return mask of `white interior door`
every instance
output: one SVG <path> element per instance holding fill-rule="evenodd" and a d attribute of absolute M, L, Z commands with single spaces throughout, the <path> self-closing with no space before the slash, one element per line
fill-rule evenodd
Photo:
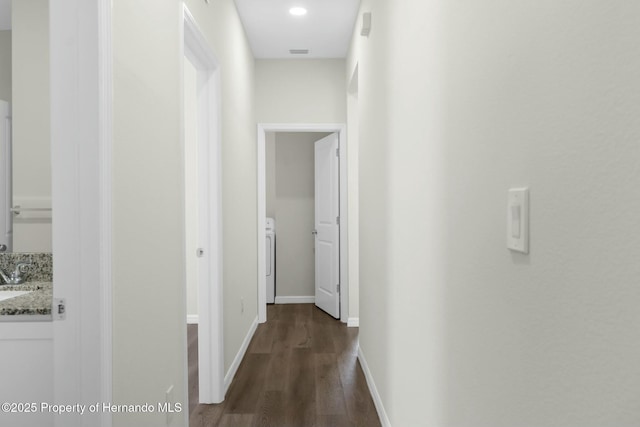
<path fill-rule="evenodd" d="M 339 267 L 340 256 L 339 251 L 339 160 L 338 153 L 339 139 L 338 134 L 335 133 L 315 142 L 315 286 L 315 304 L 321 309 L 336 318 L 340 318 Z"/>
<path fill-rule="evenodd" d="M 0 252 L 11 252 L 13 244 L 13 215 L 10 210 L 12 206 L 12 173 L 11 150 L 11 120 L 10 107 L 8 102 L 0 100 Z"/>

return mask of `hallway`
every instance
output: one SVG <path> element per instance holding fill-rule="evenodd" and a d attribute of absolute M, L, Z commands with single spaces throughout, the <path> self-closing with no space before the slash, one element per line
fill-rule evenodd
<path fill-rule="evenodd" d="M 376 427 L 380 423 L 361 368 L 357 360 L 357 328 L 351 328 L 327 315 L 312 304 L 293 304 L 289 305 L 268 305 L 268 323 L 259 325 L 224 402 L 219 405 L 197 405 L 191 414 L 190 427 L 246 427 L 250 426 L 297 427 L 334 427 L 351 426 Z M 198 378 L 193 366 L 197 364 L 197 355 L 193 357 L 193 351 L 197 351 L 197 327 L 189 326 L 189 378 Z M 190 399 L 197 396 L 190 383 Z"/>

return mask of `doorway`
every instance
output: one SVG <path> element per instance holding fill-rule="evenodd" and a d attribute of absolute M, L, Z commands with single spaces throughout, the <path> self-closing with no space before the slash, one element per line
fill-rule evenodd
<path fill-rule="evenodd" d="M 221 403 L 224 399 L 223 348 L 222 310 L 223 304 L 222 282 L 221 153 L 220 122 L 220 90 L 219 63 L 185 5 L 184 10 L 184 60 L 183 75 L 185 82 L 183 96 L 185 117 L 184 123 L 185 205 L 185 253 L 187 269 L 185 273 L 188 318 L 184 322 L 197 323 L 198 349 L 198 403 Z M 188 369 L 185 369 L 185 381 L 188 382 Z M 188 353 L 186 341 L 183 350 Z"/>
<path fill-rule="evenodd" d="M 266 187 L 267 183 L 266 170 L 266 147 L 267 133 L 315 132 L 328 134 L 335 133 L 337 138 L 339 166 L 341 179 L 339 185 L 339 214 L 335 221 L 339 223 L 339 232 L 341 237 L 339 243 L 339 285 L 340 289 L 339 304 L 340 308 L 338 316 L 342 322 L 347 322 L 348 316 L 348 257 L 347 244 L 348 228 L 347 196 L 346 127 L 342 124 L 287 124 L 281 125 L 259 124 L 257 140 L 258 166 L 258 207 L 257 220 L 259 233 L 258 234 L 258 272 L 266 271 L 266 236 L 264 232 L 266 219 Z M 267 301 L 266 276 L 260 273 L 258 280 L 258 315 L 260 324 L 266 322 L 267 318 L 266 305 Z"/>
<path fill-rule="evenodd" d="M 333 133 L 296 132 L 268 132 L 266 140 L 266 188 L 267 242 L 266 247 L 267 303 L 287 304 L 300 303 L 313 303 L 336 319 L 340 314 L 339 293 L 336 286 L 339 282 L 339 192 L 339 164 L 337 155 L 338 135 Z"/>

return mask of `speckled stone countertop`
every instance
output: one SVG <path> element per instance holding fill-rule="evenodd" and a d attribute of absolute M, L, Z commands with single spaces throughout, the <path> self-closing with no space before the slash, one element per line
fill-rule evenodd
<path fill-rule="evenodd" d="M 53 262 L 51 253 L 0 253 L 0 268 L 7 274 L 12 272 L 18 262 L 25 262 L 29 263 L 28 268 L 22 274 L 24 278 L 25 282 L 33 282 L 37 281 L 50 282 L 52 281 L 52 272 Z"/>
<path fill-rule="evenodd" d="M 52 299 L 52 282 L 48 281 L 32 281 L 18 285 L 0 285 L 0 293 L 4 291 L 32 291 L 30 293 L 0 301 L 0 316 L 33 315 L 51 315 Z M 6 317 L 0 320 L 7 320 L 10 318 Z"/>

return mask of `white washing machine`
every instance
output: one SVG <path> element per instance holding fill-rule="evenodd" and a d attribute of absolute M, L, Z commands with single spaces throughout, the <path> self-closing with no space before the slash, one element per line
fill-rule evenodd
<path fill-rule="evenodd" d="M 266 218 L 266 288 L 267 292 L 266 299 L 267 303 L 275 303 L 275 278 L 276 274 L 275 267 L 275 260 L 276 256 L 275 247 L 275 220 L 272 218 Z"/>

